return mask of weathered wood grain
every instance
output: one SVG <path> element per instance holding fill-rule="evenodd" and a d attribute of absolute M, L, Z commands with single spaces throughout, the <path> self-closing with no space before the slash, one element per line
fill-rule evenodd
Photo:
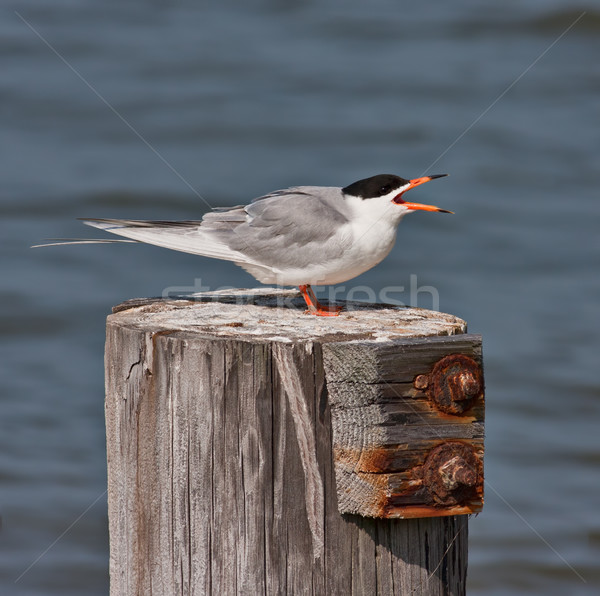
<path fill-rule="evenodd" d="M 420 466 L 423 452 L 449 435 L 473 442 L 482 453 L 482 403 L 460 419 L 437 413 L 421 391 L 414 390 L 410 374 L 434 363 L 447 349 L 435 338 L 463 333 L 467 327 L 456 317 L 414 309 L 360 307 L 335 320 L 305 316 L 300 309 L 262 305 L 269 296 L 240 305 L 233 302 L 143 301 L 122 308 L 108 318 L 106 352 L 106 407 L 109 502 L 111 595 L 137 594 L 297 594 L 326 595 L 464 594 L 467 555 L 467 516 L 455 516 L 423 519 L 379 519 L 340 513 L 339 489 L 346 473 L 356 489 L 356 478 L 383 479 L 393 491 L 410 481 L 407 470 Z M 480 358 L 478 339 L 458 336 L 453 347 Z M 380 460 L 369 458 L 367 436 L 375 429 L 381 436 Z M 410 375 L 394 369 L 393 343 L 408 358 Z M 354 465 L 339 469 L 356 445 L 355 436 L 365 448 Z M 415 336 L 431 338 L 412 344 L 411 325 Z M 425 344 L 434 339 L 431 357 Z M 416 345 L 417 358 L 408 345 Z"/>
<path fill-rule="evenodd" d="M 442 337 L 397 339 L 385 342 L 352 341 L 323 344 L 323 351 L 330 405 L 332 412 L 333 446 L 337 478 L 338 506 L 341 512 L 377 517 L 420 517 L 462 514 L 479 512 L 483 504 L 483 395 L 479 396 L 470 408 L 460 415 L 445 414 L 429 401 L 423 390 L 416 389 L 413 382 L 417 376 L 430 374 L 436 362 L 451 354 L 467 355 L 481 365 L 481 338 L 475 335 L 464 334 Z M 470 497 L 459 504 L 449 504 L 443 507 L 428 489 L 422 470 L 432 449 L 443 443 L 457 441 L 469 445 L 478 460 L 477 481 Z"/>

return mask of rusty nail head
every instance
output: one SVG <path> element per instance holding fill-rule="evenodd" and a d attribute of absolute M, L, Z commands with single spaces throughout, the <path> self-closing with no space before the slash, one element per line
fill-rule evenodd
<path fill-rule="evenodd" d="M 428 375 L 422 374 L 417 376 L 414 380 L 414 384 L 415 388 L 420 389 L 426 389 L 429 383 L 429 379 Z"/>

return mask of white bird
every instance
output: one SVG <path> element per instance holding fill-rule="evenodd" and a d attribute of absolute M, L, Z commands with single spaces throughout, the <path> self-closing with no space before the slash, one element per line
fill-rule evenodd
<path fill-rule="evenodd" d="M 404 192 L 446 174 L 426 176 L 409 180 L 392 174 L 382 174 L 358 181 L 344 187 L 299 186 L 273 192 L 253 200 L 249 205 L 215 209 L 200 220 L 174 221 L 151 221 L 108 219 L 82 219 L 86 224 L 127 238 L 131 241 L 146 243 L 180 251 L 234 262 L 263 283 L 299 287 L 307 304 L 309 313 L 322 316 L 336 316 L 342 307 L 321 305 L 310 286 L 342 283 L 363 273 L 381 262 L 390 252 L 395 242 L 397 227 L 402 218 L 411 211 L 418 210 L 453 213 L 434 206 L 408 202 L 403 199 Z M 112 240 L 79 240 L 79 243 L 109 242 Z"/>

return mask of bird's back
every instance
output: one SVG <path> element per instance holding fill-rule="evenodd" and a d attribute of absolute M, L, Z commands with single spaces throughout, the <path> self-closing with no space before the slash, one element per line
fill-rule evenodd
<path fill-rule="evenodd" d="M 225 210 L 214 210 L 203 217 L 202 227 L 228 246 L 231 250 L 244 255 L 250 261 L 279 269 L 289 267 L 304 267 L 321 262 L 325 259 L 338 257 L 344 250 L 344 241 L 339 231 L 349 221 L 336 207 L 336 201 L 343 201 L 340 189 L 323 187 L 296 187 L 275 192 L 255 200 L 249 205 L 235 207 Z"/>

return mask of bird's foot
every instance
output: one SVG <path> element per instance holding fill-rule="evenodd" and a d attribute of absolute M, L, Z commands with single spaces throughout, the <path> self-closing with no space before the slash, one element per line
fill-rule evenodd
<path fill-rule="evenodd" d="M 301 285 L 299 287 L 302 294 L 308 307 L 307 314 L 311 314 L 317 316 L 338 316 L 340 311 L 343 309 L 343 306 L 325 306 L 319 303 L 310 285 Z"/>
<path fill-rule="evenodd" d="M 307 314 L 311 314 L 317 316 L 338 316 L 340 312 L 343 308 L 343 306 L 325 306 L 319 303 L 315 307 L 307 309 L 305 312 Z"/>

